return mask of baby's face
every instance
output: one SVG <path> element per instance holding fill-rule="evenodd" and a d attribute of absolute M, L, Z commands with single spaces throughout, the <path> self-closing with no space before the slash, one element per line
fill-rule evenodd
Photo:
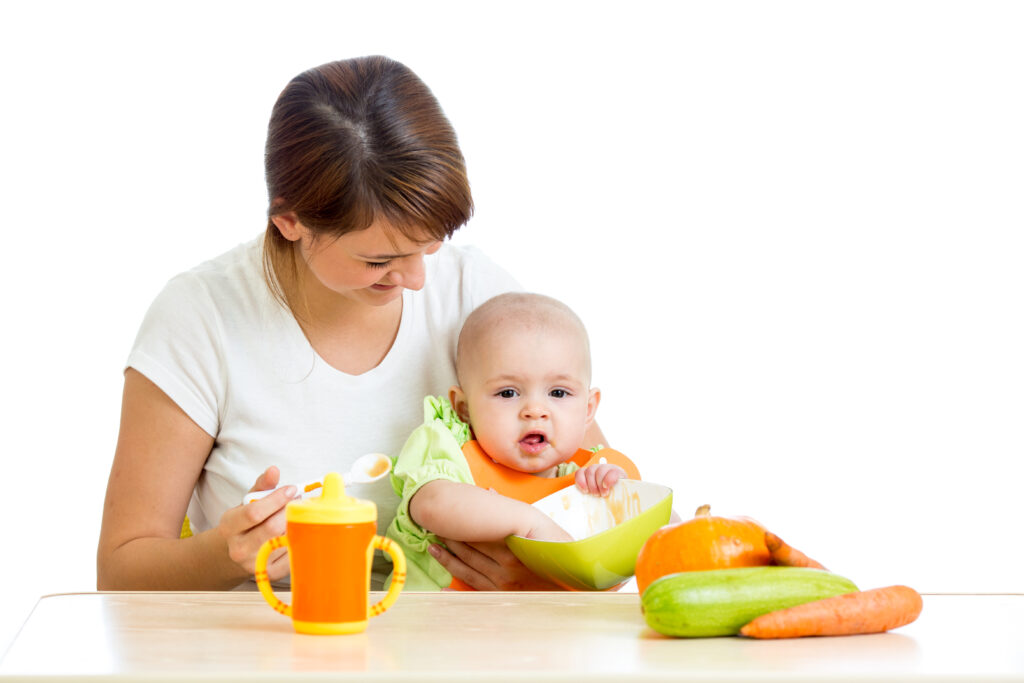
<path fill-rule="evenodd" d="M 456 389 L 456 401 L 462 401 L 475 435 L 481 446 L 496 462 L 520 471 L 534 473 L 541 472 L 570 458 L 582 445 L 586 428 L 593 420 L 600 394 L 590 389 L 587 367 L 578 335 L 569 332 L 512 330 L 499 335 L 491 335 L 491 340 L 473 353 L 464 369 L 461 390 Z"/>

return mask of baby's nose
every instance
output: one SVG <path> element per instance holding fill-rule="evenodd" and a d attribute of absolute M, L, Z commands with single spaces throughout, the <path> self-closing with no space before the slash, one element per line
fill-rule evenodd
<path fill-rule="evenodd" d="M 541 419 L 549 417 L 549 411 L 546 405 L 541 402 L 531 401 L 523 408 L 522 413 L 523 417 L 529 419 Z"/>

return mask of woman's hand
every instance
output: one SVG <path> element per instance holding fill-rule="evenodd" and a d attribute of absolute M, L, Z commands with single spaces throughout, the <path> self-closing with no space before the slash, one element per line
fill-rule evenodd
<path fill-rule="evenodd" d="M 538 577 L 522 564 L 508 548 L 503 541 L 472 543 L 464 543 L 441 538 L 447 548 L 437 545 L 430 546 L 429 551 L 452 575 L 476 590 L 531 591 L 563 590 L 559 586 Z"/>
<path fill-rule="evenodd" d="M 297 487 L 290 485 L 252 502 L 229 509 L 223 515 L 216 530 L 226 543 L 229 558 L 251 576 L 255 573 L 255 560 L 261 546 L 268 540 L 285 533 L 286 528 L 285 507 L 297 494 Z M 267 575 L 272 582 L 288 575 L 289 567 L 286 548 L 279 548 L 271 553 L 267 562 Z M 278 468 L 271 466 L 258 477 L 250 492 L 273 490 L 278 484 L 280 477 Z"/>

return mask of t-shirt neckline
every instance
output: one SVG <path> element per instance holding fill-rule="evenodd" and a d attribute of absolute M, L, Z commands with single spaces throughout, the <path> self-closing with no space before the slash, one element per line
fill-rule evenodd
<path fill-rule="evenodd" d="M 411 290 L 402 289 L 402 310 L 396 335 L 388 351 L 379 363 L 365 372 L 358 374 L 347 373 L 335 367 L 325 360 L 312 345 L 294 316 L 289 310 L 288 314 L 295 332 L 301 338 L 301 342 L 310 352 L 314 356 L 316 366 L 322 366 L 324 372 L 351 381 L 358 381 L 372 377 L 387 370 L 396 361 L 392 360 L 402 354 L 411 324 L 411 320 L 413 299 Z M 315 366 L 313 372 L 317 371 Z"/>

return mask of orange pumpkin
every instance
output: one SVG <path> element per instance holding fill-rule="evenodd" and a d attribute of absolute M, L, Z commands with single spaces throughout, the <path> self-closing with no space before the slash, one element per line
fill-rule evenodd
<path fill-rule="evenodd" d="M 636 565 L 637 588 L 642 593 L 650 583 L 664 575 L 686 571 L 762 566 L 771 564 L 771 556 L 765 542 L 765 528 L 752 519 L 744 517 L 734 518 L 711 516 L 709 505 L 703 505 L 696 510 L 694 519 L 663 527 L 650 536 L 640 551 Z"/>

